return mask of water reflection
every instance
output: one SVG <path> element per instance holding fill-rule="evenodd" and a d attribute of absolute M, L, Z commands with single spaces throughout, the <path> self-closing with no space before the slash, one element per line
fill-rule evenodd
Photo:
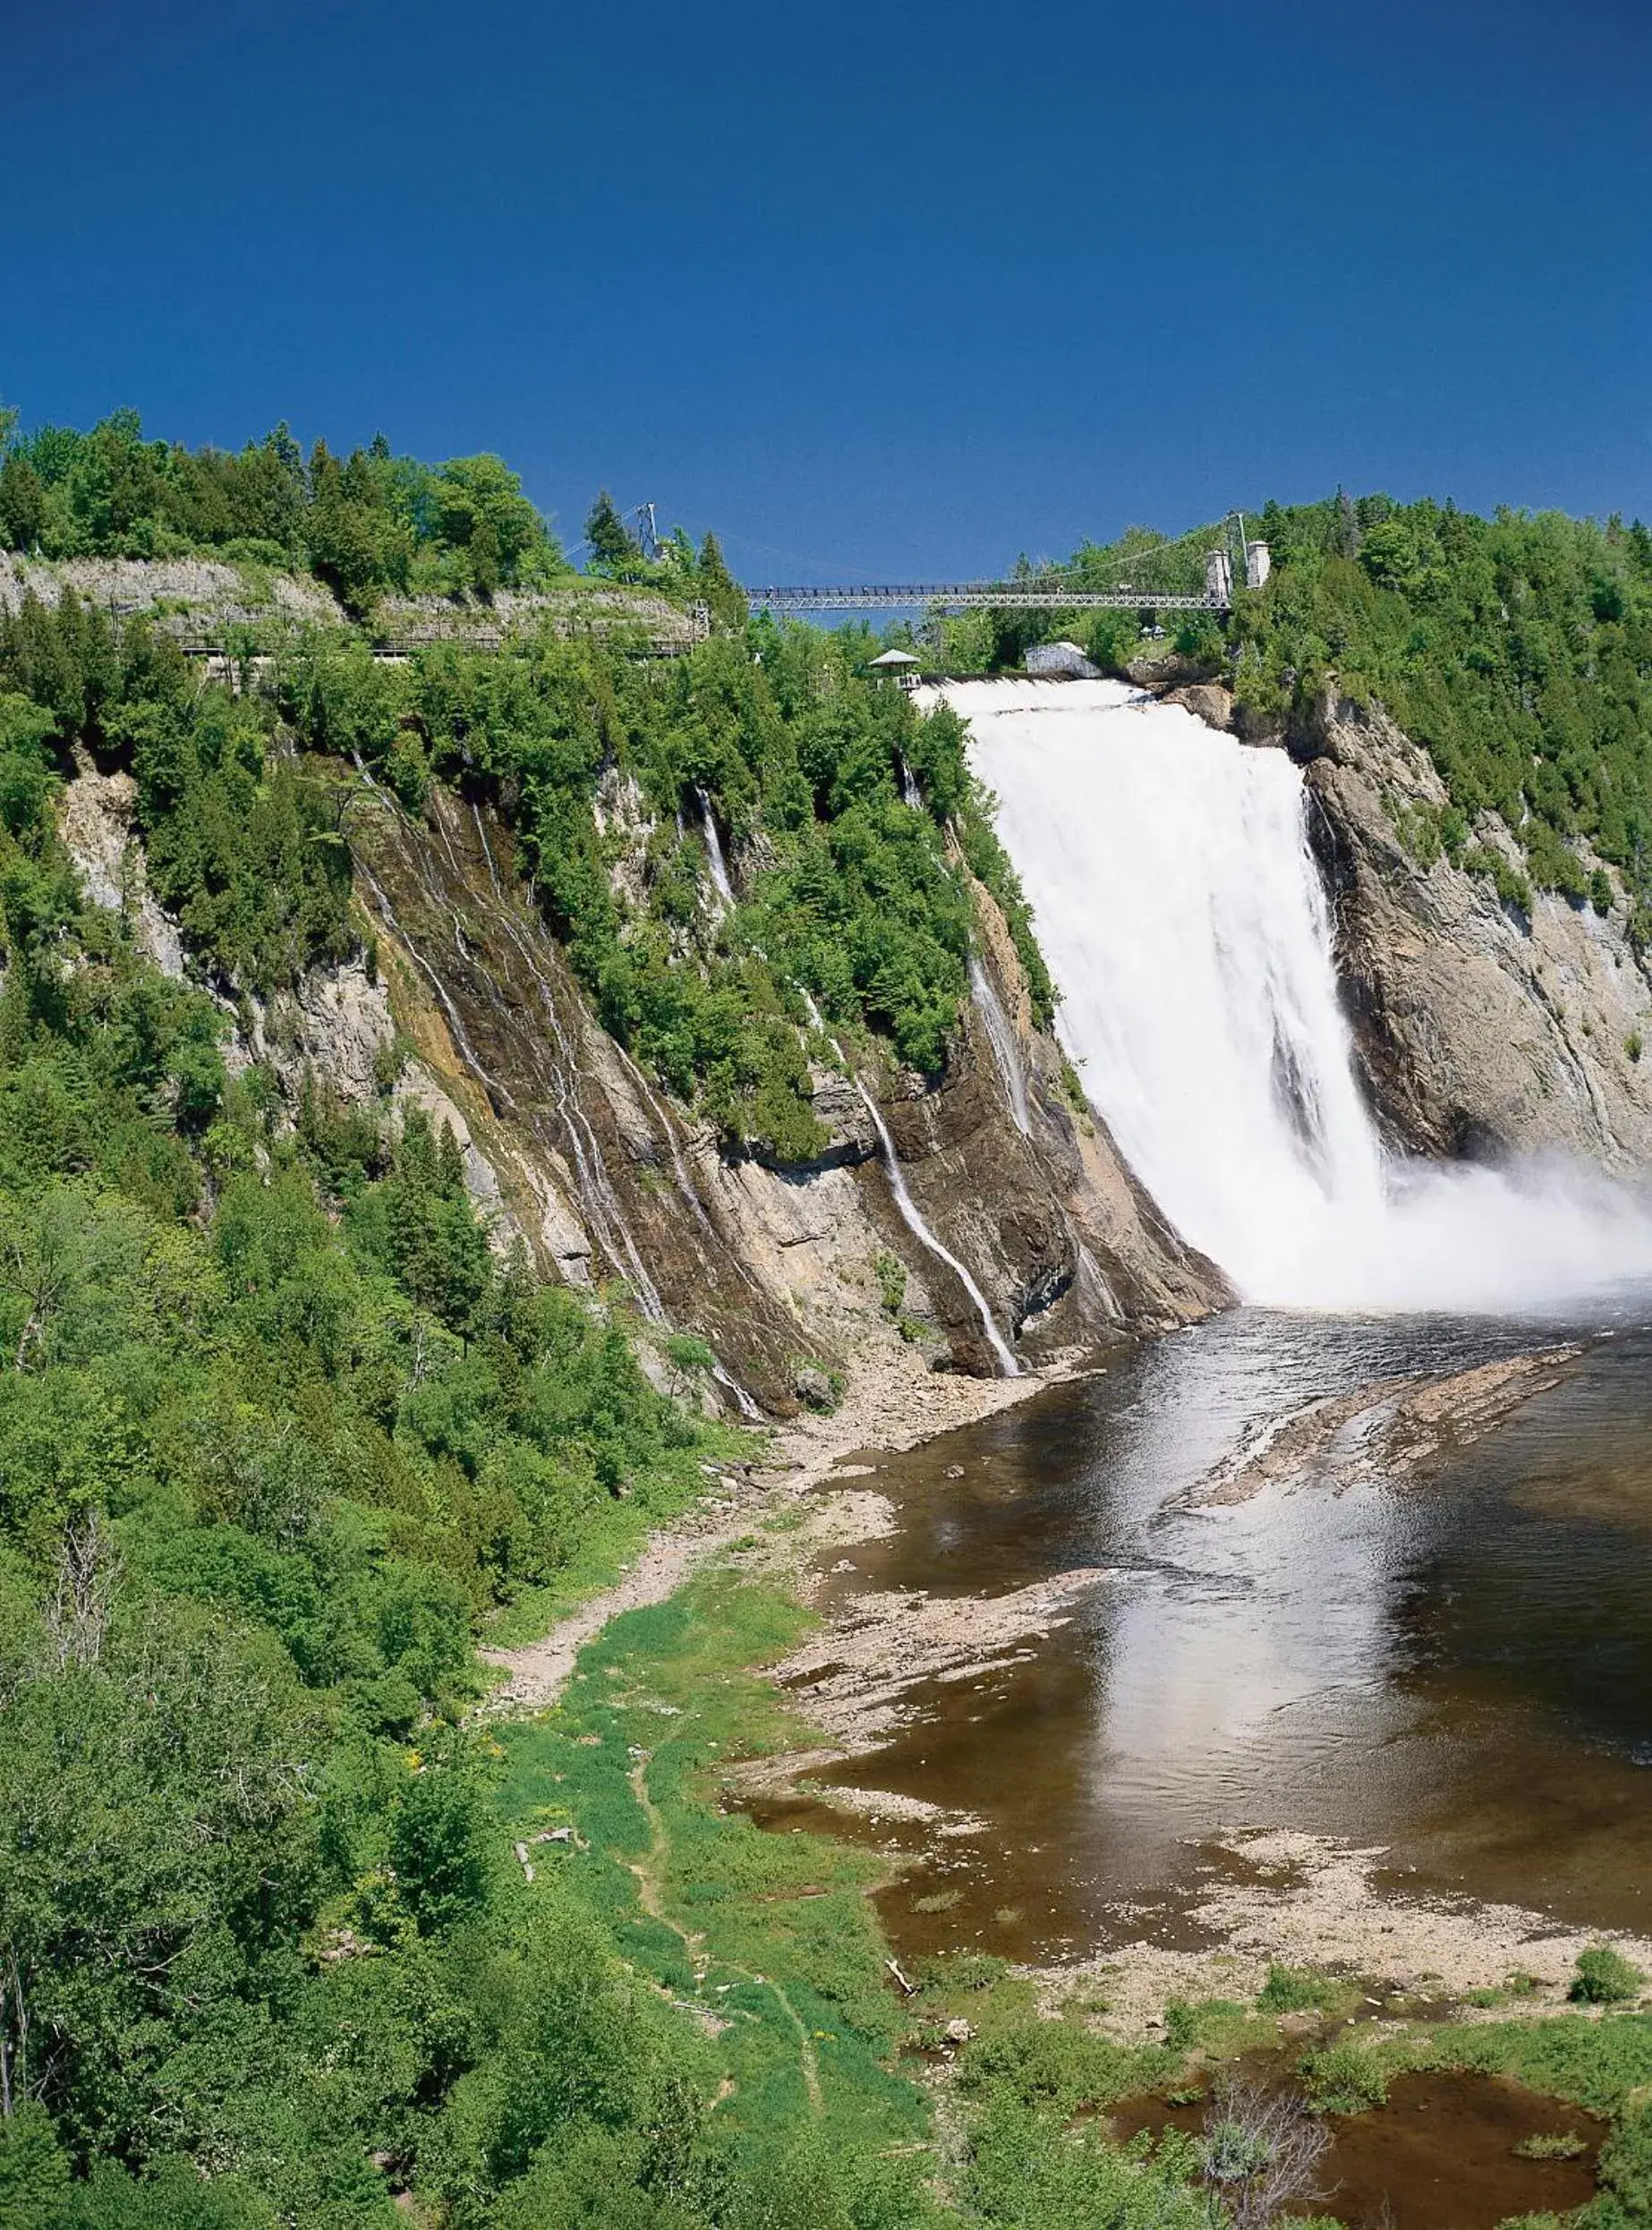
<path fill-rule="evenodd" d="M 1645 1926 L 1652 1868 L 1646 1771 L 1652 1744 L 1652 1336 L 1637 1320 L 1583 1327 L 1592 1341 L 1571 1375 L 1425 1483 L 1373 1480 L 1340 1490 L 1312 1476 L 1233 1507 L 1188 1506 L 1179 1499 L 1261 1422 L 1316 1397 L 1413 1370 L 1460 1370 L 1566 1336 L 1578 1327 L 1434 1318 L 1361 1322 L 1244 1311 L 1128 1355 L 1106 1373 L 889 1463 L 876 1483 L 901 1506 L 900 1533 L 854 1553 L 858 1570 L 833 1587 L 906 1586 L 942 1593 L 999 1591 L 1077 1564 L 1115 1567 L 1070 1622 L 1023 1663 L 963 1687 L 931 1684 L 915 1724 L 839 1777 L 967 1808 L 992 1824 L 946 1860 L 947 1936 L 974 1935 L 1019 1953 L 1105 1940 L 1125 1906 L 1181 1910 L 1219 1827 L 1276 1824 L 1383 1845 L 1422 1883 L 1547 1907 L 1574 1921 Z M 917 1902 L 938 1893 L 932 1868 L 891 1894 L 890 1918 L 906 1941 L 925 1933 Z"/>

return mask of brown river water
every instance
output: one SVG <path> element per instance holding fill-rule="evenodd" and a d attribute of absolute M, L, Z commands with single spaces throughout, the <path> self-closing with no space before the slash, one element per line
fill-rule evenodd
<path fill-rule="evenodd" d="M 1316 2180 L 1318 2200 L 1296 2202 L 1286 2212 L 1334 2217 L 1358 2230 L 1489 2230 L 1512 2217 L 1537 2213 L 1560 2214 L 1586 2203 L 1596 2192 L 1595 2163 L 1604 2127 L 1580 2109 L 1548 2100 L 1501 2079 L 1450 2073 L 1403 2074 L 1392 2081 L 1383 2109 L 1352 2117 L 1328 2116 L 1331 2146 Z M 1176 2128 L 1196 2135 L 1204 2124 L 1204 2106 L 1172 2107 L 1154 2097 L 1122 2102 L 1107 2118 L 1119 2138 Z M 1580 2147 L 1575 2157 L 1533 2160 L 1516 2149 L 1535 2136 L 1566 2136 Z"/>
<path fill-rule="evenodd" d="M 1586 1324 L 1402 1317 L 1361 1320 L 1244 1310 L 1110 1358 L 1107 1370 L 904 1455 L 873 1459 L 899 1523 L 891 1536 L 832 1554 L 828 1602 L 872 1587 L 993 1595 L 1080 1565 L 1111 1568 L 1068 1622 L 981 1680 L 920 1686 L 910 1719 L 879 1752 L 836 1770 L 842 1782 L 901 1792 L 978 1815 L 984 1831 L 951 1839 L 884 1894 L 884 1919 L 903 1951 L 971 1942 L 1017 1958 L 1056 1959 L 1128 1938 L 1201 1941 L 1187 1909 L 1220 1860 L 1209 1843 L 1217 1831 L 1248 1825 L 1294 1828 L 1386 1848 L 1385 1864 L 1408 1888 L 1455 1891 L 1540 1909 L 1574 1923 L 1647 1929 L 1652 1917 L 1652 1304 L 1644 1294 Z M 1425 1480 L 1335 1487 L 1308 1473 L 1231 1506 L 1188 1507 L 1180 1500 L 1259 1425 L 1316 1398 L 1416 1370 L 1454 1371 L 1573 1337 L 1588 1343 L 1564 1378 Z M 763 1807 L 774 1826 L 809 1819 L 814 1807 Z"/>

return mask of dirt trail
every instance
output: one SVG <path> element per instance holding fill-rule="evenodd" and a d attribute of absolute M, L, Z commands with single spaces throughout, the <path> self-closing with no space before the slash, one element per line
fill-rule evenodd
<path fill-rule="evenodd" d="M 708 1560 L 748 1532 L 759 1514 L 799 1502 L 822 1483 L 852 1452 L 867 1448 L 898 1451 L 1013 1405 L 1075 1374 L 1062 1367 L 1012 1379 L 979 1380 L 929 1372 L 915 1355 L 899 1368 L 881 1368 L 873 1382 L 854 1388 L 832 1416 L 804 1417 L 775 1435 L 769 1458 L 748 1476 L 725 1474 L 722 1500 L 701 1505 L 674 1527 L 652 1536 L 625 1577 L 560 1621 L 544 1638 L 515 1649 L 481 1649 L 478 1655 L 507 1676 L 490 1699 L 490 1709 L 541 1710 L 556 1701 L 570 1676 L 579 1653 L 614 1616 L 668 1600 Z"/>
<path fill-rule="evenodd" d="M 696 1990 L 703 1985 L 709 1968 L 703 1932 L 687 1928 L 671 1914 L 665 1901 L 664 1878 L 670 1854 L 669 1833 L 647 1786 L 647 1756 L 635 1760 L 627 1779 L 650 1829 L 650 1848 L 643 1860 L 626 1862 L 637 1883 L 639 1901 L 646 1913 L 677 1936 L 688 1953 Z M 723 1962 L 726 1970 L 772 1993 L 796 2037 L 801 2072 L 813 2117 L 818 2120 L 824 2111 L 817 2055 L 806 2027 L 779 1981 Z M 705 2009 L 685 2002 L 684 2009 L 704 2021 L 724 2025 Z M 728 2081 L 718 2099 L 732 2094 L 735 2085 Z"/>
<path fill-rule="evenodd" d="M 669 1852 L 669 1837 L 647 1785 L 647 1757 L 637 1758 L 628 1775 L 629 1783 L 650 1829 L 650 1849 L 643 1860 L 625 1862 L 638 1883 L 639 1901 L 646 1913 L 678 1936 L 687 1952 L 696 1983 L 703 1981 L 706 1970 L 703 1932 L 687 1929 L 672 1916 L 665 1905 L 663 1877 Z"/>

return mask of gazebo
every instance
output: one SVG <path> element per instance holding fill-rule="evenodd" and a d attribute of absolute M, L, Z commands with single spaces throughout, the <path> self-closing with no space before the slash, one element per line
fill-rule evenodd
<path fill-rule="evenodd" d="M 912 653 L 898 648 L 890 648 L 870 661 L 870 670 L 873 675 L 891 678 L 901 687 L 908 689 L 917 686 L 920 677 L 921 660 Z"/>

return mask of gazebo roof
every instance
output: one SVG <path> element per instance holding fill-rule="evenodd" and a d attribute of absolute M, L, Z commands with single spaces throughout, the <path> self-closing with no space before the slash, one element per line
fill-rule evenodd
<path fill-rule="evenodd" d="M 871 660 L 870 665 L 872 668 L 890 668 L 918 666 L 922 661 L 915 655 L 898 648 L 891 648 Z"/>

